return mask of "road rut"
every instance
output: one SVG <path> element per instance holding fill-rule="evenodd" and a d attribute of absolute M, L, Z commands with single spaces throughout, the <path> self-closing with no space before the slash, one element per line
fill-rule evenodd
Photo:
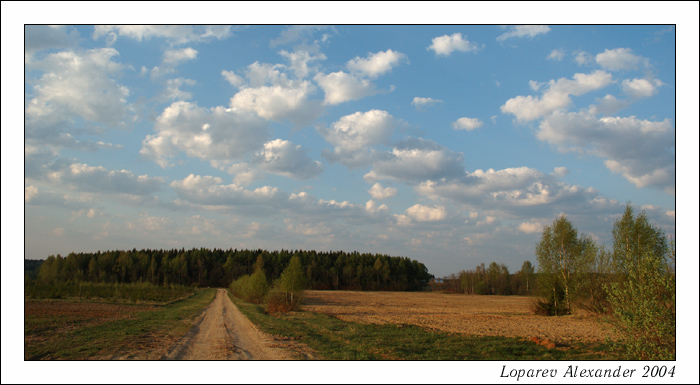
<path fill-rule="evenodd" d="M 215 299 L 206 309 L 192 329 L 160 359 L 165 360 L 285 360 L 310 358 L 304 353 L 290 349 L 291 347 L 269 335 L 261 332 L 245 317 L 231 301 L 225 289 L 218 289 Z"/>

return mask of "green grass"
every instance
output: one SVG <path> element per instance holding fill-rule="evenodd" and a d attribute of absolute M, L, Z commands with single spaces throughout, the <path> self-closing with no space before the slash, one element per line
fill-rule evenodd
<path fill-rule="evenodd" d="M 196 289 L 190 286 L 176 285 L 171 284 L 167 286 L 154 285 L 149 282 L 123 283 L 85 282 L 58 282 L 50 284 L 42 283 L 36 280 L 25 280 L 24 290 L 26 298 L 33 299 L 105 299 L 111 301 L 116 301 L 138 303 L 150 302 L 154 303 L 171 301 L 191 295 Z"/>
<path fill-rule="evenodd" d="M 133 310 L 126 319 L 112 320 L 95 318 L 89 319 L 81 318 L 80 315 L 66 316 L 47 314 L 25 316 L 25 360 L 44 359 L 81 360 L 95 358 L 106 358 L 123 350 L 144 349 L 158 345 L 159 341 L 167 343 L 178 340 L 191 328 L 194 319 L 215 297 L 216 289 L 202 289 L 189 297 L 162 305 L 139 306 L 133 304 Z M 113 305 L 128 309 L 130 305 Z"/>
<path fill-rule="evenodd" d="M 302 311 L 276 315 L 265 314 L 263 307 L 245 302 L 228 294 L 240 310 L 245 315 L 262 330 L 270 334 L 297 338 L 313 350 L 324 359 L 331 360 L 597 360 L 613 360 L 618 358 L 618 352 L 614 352 L 609 344 L 577 344 L 549 349 L 524 339 L 502 337 L 468 336 L 430 330 L 412 325 L 401 325 L 389 324 L 381 325 L 347 322 L 322 314 Z"/>

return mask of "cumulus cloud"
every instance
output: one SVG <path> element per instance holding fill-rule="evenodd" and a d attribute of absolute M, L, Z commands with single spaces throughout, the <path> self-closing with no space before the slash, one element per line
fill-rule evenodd
<path fill-rule="evenodd" d="M 263 207 L 274 209 L 287 200 L 288 196 L 280 191 L 277 187 L 264 186 L 253 190 L 246 189 L 235 184 L 223 185 L 223 181 L 220 177 L 204 176 L 191 174 L 182 180 L 173 181 L 170 185 L 175 191 L 180 198 L 188 202 L 206 206 L 221 206 L 225 207 L 248 206 L 254 210 L 259 210 Z"/>
<path fill-rule="evenodd" d="M 412 183 L 428 180 L 434 180 L 464 174 L 463 166 L 464 158 L 462 153 L 454 152 L 432 141 L 418 138 L 411 138 L 397 144 L 391 152 L 383 154 L 374 162 L 371 171 L 364 175 L 364 179 L 369 182 L 388 179 Z"/>
<path fill-rule="evenodd" d="M 570 95 L 579 96 L 589 92 L 603 88 L 609 85 L 612 81 L 612 76 L 608 73 L 600 69 L 589 74 L 578 73 L 574 74 L 573 79 L 561 78 L 557 80 L 550 80 L 547 85 L 546 91 L 544 91 L 541 97 L 525 96 L 519 96 L 509 99 L 501 108 L 502 113 L 510 113 L 514 115 L 518 121 L 531 121 L 550 114 L 555 111 L 568 107 L 571 103 Z"/>
<path fill-rule="evenodd" d="M 312 160 L 307 155 L 308 150 L 304 149 L 299 145 L 295 145 L 291 142 L 286 140 L 276 139 L 275 140 L 265 143 L 262 151 L 256 154 L 255 163 L 263 170 L 270 173 L 286 176 L 295 179 L 307 179 L 312 178 L 323 172 L 323 168 L 320 162 Z"/>
<path fill-rule="evenodd" d="M 455 33 L 453 34 L 440 36 L 432 39 L 432 44 L 426 49 L 434 51 L 436 55 L 449 56 L 453 51 L 468 52 L 476 52 L 479 48 L 477 44 L 469 41 L 460 33 Z"/>
<path fill-rule="evenodd" d="M 342 71 L 327 74 L 319 73 L 313 78 L 324 91 L 325 95 L 324 104 L 329 105 L 334 105 L 353 100 L 357 100 L 367 96 L 375 94 L 377 91 L 376 86 L 367 79 L 362 79 Z"/>
<path fill-rule="evenodd" d="M 179 77 L 178 78 L 170 79 L 166 80 L 164 92 L 161 95 L 161 100 L 170 101 L 187 100 L 192 98 L 192 93 L 182 90 L 181 87 L 185 85 L 189 86 L 193 86 L 197 83 L 193 80 Z"/>
<path fill-rule="evenodd" d="M 48 55 L 41 60 L 34 63 L 32 68 L 44 71 L 42 76 L 34 84 L 31 91 L 32 98 L 28 101 L 25 111 L 27 121 L 40 120 L 47 120 L 51 122 L 68 120 L 74 117 L 79 117 L 89 122 L 100 123 L 116 126 L 123 124 L 128 112 L 127 97 L 129 93 L 128 88 L 117 83 L 115 79 L 121 72 L 124 66 L 112 60 L 120 53 L 111 48 L 102 48 L 83 52 L 63 51 Z"/>
<path fill-rule="evenodd" d="M 397 189 L 392 187 L 388 187 L 384 188 L 380 183 L 375 183 L 368 191 L 374 199 L 386 199 L 397 195 L 398 191 Z"/>
<path fill-rule="evenodd" d="M 224 78 L 228 82 L 233 86 L 235 87 L 239 87 L 245 83 L 245 80 L 241 77 L 237 75 L 232 71 L 230 71 L 222 70 L 221 74 Z"/>
<path fill-rule="evenodd" d="M 311 70 L 309 67 L 309 63 L 313 61 L 321 60 L 325 60 L 326 56 L 320 53 L 318 54 L 312 54 L 307 51 L 299 50 L 301 51 L 286 52 L 288 51 L 281 51 L 280 55 L 288 59 L 290 63 L 290 67 L 293 71 L 295 75 L 298 79 L 302 79 L 306 77 Z"/>
<path fill-rule="evenodd" d="M 479 128 L 483 125 L 483 122 L 476 118 L 471 118 L 463 117 L 452 123 L 452 127 L 456 130 L 460 129 L 464 130 L 469 131 Z"/>
<path fill-rule="evenodd" d="M 153 38 L 164 38 L 172 44 L 184 44 L 192 42 L 201 42 L 216 39 L 220 40 L 231 37 L 232 27 L 219 25 L 208 26 L 198 25 L 99 25 L 94 28 L 93 37 L 96 40 L 105 36 L 113 43 L 119 35 L 139 41 L 146 40 Z"/>
<path fill-rule="evenodd" d="M 631 80 L 630 79 L 626 79 L 622 81 L 622 88 L 623 92 L 633 98 L 639 98 L 650 97 L 657 92 L 658 87 L 662 86 L 664 83 L 657 79 L 649 80 L 645 79 L 636 78 Z"/>
<path fill-rule="evenodd" d="M 557 112 L 543 120 L 537 133 L 537 138 L 555 146 L 561 151 L 573 151 L 585 153 L 605 159 L 606 167 L 615 173 L 619 173 L 638 187 L 655 186 L 673 194 L 675 182 L 675 132 L 669 120 L 657 121 L 641 120 L 634 117 L 608 117 L 598 118 L 587 112 L 566 113 Z"/>
<path fill-rule="evenodd" d="M 565 55 L 564 51 L 556 49 L 553 49 L 547 57 L 548 60 L 552 60 L 559 61 L 563 60 L 563 59 Z"/>
<path fill-rule="evenodd" d="M 541 232 L 543 228 L 541 224 L 539 223 L 523 222 L 518 226 L 518 230 L 521 232 L 529 234 Z"/>
<path fill-rule="evenodd" d="M 329 129 L 320 129 L 321 133 L 328 142 L 334 146 L 333 152 L 324 152 L 325 156 L 334 161 L 338 161 L 348 166 L 356 166 L 364 164 L 370 161 L 369 156 L 371 152 L 370 146 L 382 144 L 388 144 L 397 122 L 395 118 L 386 111 L 378 110 L 372 110 L 365 112 L 359 112 L 341 117 L 338 121 L 334 122 Z"/>
<path fill-rule="evenodd" d="M 613 114 L 620 110 L 625 108 L 629 106 L 629 102 L 622 100 L 618 99 L 612 95 L 609 94 L 604 97 L 596 99 L 597 104 L 589 106 L 589 113 L 595 115 L 606 115 L 608 116 Z"/>
<path fill-rule="evenodd" d="M 447 212 L 444 206 L 437 206 L 433 207 L 417 204 L 410 207 L 405 211 L 406 215 L 412 220 L 419 222 L 433 222 L 440 221 L 444 220 L 447 216 Z"/>
<path fill-rule="evenodd" d="M 91 166 L 81 163 L 73 163 L 68 166 L 53 171 L 48 174 L 48 178 L 56 184 L 64 184 L 82 191 L 106 193 L 108 194 L 119 193 L 137 195 L 149 195 L 159 190 L 164 181 L 159 177 L 150 177 L 146 175 L 135 176 L 131 171 L 125 170 L 109 170 L 101 166 Z"/>
<path fill-rule="evenodd" d="M 252 111 L 262 118 L 279 122 L 286 119 L 298 125 L 303 125 L 311 123 L 322 113 L 323 109 L 320 100 L 309 99 L 315 91 L 315 87 L 307 81 L 293 83 L 288 86 L 275 85 L 271 86 L 263 86 L 255 88 L 243 88 L 231 98 L 230 106 L 236 109 Z"/>
<path fill-rule="evenodd" d="M 593 189 L 570 185 L 560 182 L 556 174 L 545 174 L 538 170 L 524 167 L 499 170 L 477 170 L 473 172 L 465 172 L 463 176 L 438 180 L 427 180 L 417 185 L 414 190 L 419 194 L 434 200 L 439 199 L 446 199 L 482 209 L 510 213 L 507 215 L 538 215 L 540 208 L 556 206 L 569 207 L 584 204 L 597 196 L 597 192 Z"/>
<path fill-rule="evenodd" d="M 639 64 L 646 62 L 646 59 L 640 56 L 633 54 L 631 49 L 627 48 L 618 48 L 611 50 L 607 49 L 603 52 L 596 55 L 595 60 L 601 67 L 613 71 L 637 69 Z"/>
<path fill-rule="evenodd" d="M 147 136 L 142 145 L 141 154 L 154 160 L 163 167 L 167 167 L 172 159 L 180 152 L 184 152 L 187 156 L 207 160 L 226 161 L 231 162 L 241 158 L 246 154 L 262 146 L 267 135 L 267 125 L 253 114 L 225 108 L 220 106 L 210 109 L 199 107 L 195 104 L 183 101 L 173 103 L 165 109 L 157 119 L 154 127 L 156 134 Z"/>
<path fill-rule="evenodd" d="M 425 107 L 431 106 L 435 104 L 442 103 L 443 101 L 438 99 L 419 97 L 414 97 L 412 102 L 410 103 L 413 105 L 419 110 Z"/>
<path fill-rule="evenodd" d="M 551 30 L 548 26 L 544 25 L 518 25 L 514 26 L 511 26 L 508 31 L 500 35 L 495 39 L 498 41 L 502 41 L 513 38 L 521 38 L 526 37 L 533 38 L 538 35 L 547 33 Z"/>
<path fill-rule="evenodd" d="M 595 59 L 592 55 L 587 52 L 583 51 L 579 51 L 575 53 L 574 60 L 579 66 L 583 66 L 592 64 L 595 60 Z"/>
<path fill-rule="evenodd" d="M 163 64 L 171 66 L 176 66 L 185 61 L 194 60 L 197 56 L 197 50 L 190 47 L 180 49 L 170 49 L 165 51 L 163 55 Z"/>
<path fill-rule="evenodd" d="M 371 78 L 375 78 L 389 72 L 396 66 L 403 61 L 408 61 L 406 54 L 390 50 L 374 53 L 370 53 L 367 58 L 356 57 L 347 63 L 347 68 L 351 71 L 367 76 Z"/>

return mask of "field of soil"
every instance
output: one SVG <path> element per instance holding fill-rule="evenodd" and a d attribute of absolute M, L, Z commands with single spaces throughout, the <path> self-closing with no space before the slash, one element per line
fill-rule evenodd
<path fill-rule="evenodd" d="M 344 291 L 307 291 L 304 310 L 327 314 L 346 321 L 381 324 L 387 323 L 398 324 L 410 324 L 437 330 L 468 335 L 516 337 L 545 339 L 559 343 L 580 342 L 602 342 L 608 337 L 613 338 L 612 329 L 599 318 L 594 315 L 581 311 L 569 316 L 549 317 L 533 315 L 530 310 L 531 297 L 513 296 L 489 296 L 450 294 L 426 292 L 366 292 Z"/>

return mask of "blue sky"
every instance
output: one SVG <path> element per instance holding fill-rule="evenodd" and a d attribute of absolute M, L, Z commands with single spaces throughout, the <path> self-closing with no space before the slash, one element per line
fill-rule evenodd
<path fill-rule="evenodd" d="M 629 200 L 669 234 L 675 236 L 676 30 L 674 25 L 633 26 L 543 25 L 511 26 L 348 26 L 90 26 L 26 26 L 24 65 L 25 258 L 44 258 L 50 254 L 111 249 L 200 247 L 285 249 L 352 250 L 407 256 L 422 261 L 439 277 L 494 261 L 505 264 L 515 273 L 525 260 L 535 261 L 534 249 L 543 228 L 564 212 L 580 231 L 609 246 L 613 222 Z"/>
<path fill-rule="evenodd" d="M 342 3 L 276 3 L 274 10 L 264 3 L 191 3 L 119 5 L 97 2 L 74 7 L 69 4 L 3 2 L 2 43 L 2 197 L 3 311 L 23 306 L 15 292 L 20 262 L 7 257 L 44 258 L 50 254 L 125 248 L 236 247 L 370 251 L 418 258 L 438 277 L 494 260 L 517 272 L 524 260 L 535 261 L 534 249 L 544 227 L 564 212 L 579 230 L 610 246 L 612 225 L 628 200 L 669 234 L 678 234 L 680 285 L 690 282 L 689 303 L 697 304 L 697 272 L 698 176 L 698 3 L 667 3 L 475 3 L 379 3 L 349 7 Z M 174 23 L 281 24 L 277 26 L 117 28 L 108 23 Z M 678 323 L 682 335 L 696 332 L 697 307 L 682 306 Z M 4 348 L 21 344 L 9 320 L 3 324 Z M 475 372 L 494 381 L 502 366 L 481 362 Z M 405 370 L 407 381 L 434 380 L 436 371 Z M 98 31 L 91 25 L 25 29 L 23 23 L 41 24 L 102 23 Z M 578 24 L 522 28 L 503 24 L 546 23 Z M 678 365 L 695 366 L 694 355 L 680 354 Z M 287 27 L 291 23 L 310 24 L 335 23 L 334 27 Z M 429 26 L 349 26 L 355 24 L 434 24 Z M 386 372 L 395 382 L 397 371 L 372 372 L 375 380 Z M 463 380 L 464 365 L 458 365 L 452 376 Z M 350 378 L 366 371 L 344 371 Z M 189 374 L 173 370 L 179 380 Z M 676 230 L 676 197 L 680 206 Z M 17 165 L 24 148 L 23 169 Z"/>

